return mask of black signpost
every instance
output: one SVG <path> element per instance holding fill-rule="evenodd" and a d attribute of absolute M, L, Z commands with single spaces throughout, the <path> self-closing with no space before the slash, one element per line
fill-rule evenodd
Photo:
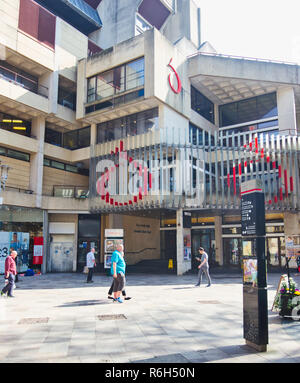
<path fill-rule="evenodd" d="M 241 215 L 243 258 L 243 322 L 245 343 L 259 351 L 266 351 L 268 342 L 268 324 L 267 301 L 267 287 L 266 268 L 265 245 L 265 207 L 264 194 L 262 188 L 262 184 L 260 180 L 253 180 L 242 183 L 241 188 Z"/>

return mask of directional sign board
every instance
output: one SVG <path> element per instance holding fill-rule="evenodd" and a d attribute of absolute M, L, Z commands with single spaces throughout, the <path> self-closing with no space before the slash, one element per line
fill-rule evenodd
<path fill-rule="evenodd" d="M 242 236 L 263 236 L 265 235 L 264 204 L 264 195 L 262 189 L 262 185 L 260 180 L 252 180 L 243 183 L 241 193 L 242 198 L 241 203 L 241 222 Z"/>

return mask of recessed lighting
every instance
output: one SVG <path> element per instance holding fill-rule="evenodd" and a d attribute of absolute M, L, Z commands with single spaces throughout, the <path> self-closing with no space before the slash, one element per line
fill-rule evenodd
<path fill-rule="evenodd" d="M 14 126 L 13 129 L 16 130 L 26 130 L 26 127 L 20 127 L 22 126 L 18 127 L 20 126 Z"/>

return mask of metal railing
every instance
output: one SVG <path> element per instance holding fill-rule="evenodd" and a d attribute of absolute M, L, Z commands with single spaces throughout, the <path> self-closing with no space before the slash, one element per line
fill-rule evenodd
<path fill-rule="evenodd" d="M 48 98 L 48 88 L 31 79 L 12 70 L 0 65 L 0 77 L 9 82 L 11 82 L 28 90 L 43 97 Z"/>
<path fill-rule="evenodd" d="M 202 55 L 205 56 L 209 56 L 216 57 L 233 59 L 244 60 L 260 62 L 265 62 L 269 63 L 282 64 L 297 66 L 298 66 L 298 64 L 294 62 L 292 62 L 277 60 L 261 58 L 242 56 L 232 55 L 215 53 L 209 52 L 197 52 L 193 54 L 188 56 L 187 58 L 191 58 Z"/>
<path fill-rule="evenodd" d="M 53 196 L 55 197 L 72 198 L 81 199 L 85 199 L 87 198 L 89 194 L 89 189 L 84 186 L 78 186 L 58 185 L 54 185 L 53 188 Z"/>
<path fill-rule="evenodd" d="M 299 172 L 300 158 L 300 137 L 251 132 L 235 133 L 222 132 L 205 138 L 204 131 L 197 133 L 195 142 L 185 129 L 166 128 L 158 131 L 142 135 L 137 139 L 125 139 L 91 147 L 92 156 L 90 163 L 90 210 L 101 212 L 119 210 L 135 210 L 159 208 L 211 209 L 230 209 L 239 210 L 241 201 L 241 183 L 252 179 L 262 179 L 267 210 L 281 211 L 288 210 L 300 210 L 300 176 Z"/>

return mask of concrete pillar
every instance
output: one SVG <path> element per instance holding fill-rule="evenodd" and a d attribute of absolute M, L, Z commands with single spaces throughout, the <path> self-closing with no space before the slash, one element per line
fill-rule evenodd
<path fill-rule="evenodd" d="M 215 233 L 216 253 L 216 260 L 219 264 L 220 266 L 224 264 L 223 246 L 222 231 L 222 216 L 215 216 Z"/>
<path fill-rule="evenodd" d="M 91 123 L 90 134 L 90 146 L 96 145 L 97 141 L 97 125 L 93 123 L 92 125 Z"/>
<path fill-rule="evenodd" d="M 32 124 L 32 135 L 35 136 L 38 141 L 38 152 L 31 155 L 30 166 L 30 189 L 35 193 L 36 197 L 36 207 L 41 208 L 42 200 L 43 178 L 43 171 L 44 149 L 45 127 L 45 119 L 43 116 L 33 117 Z"/>
<path fill-rule="evenodd" d="M 189 240 L 191 243 L 191 229 L 183 228 L 183 210 L 179 208 L 176 212 L 176 225 L 177 225 L 176 229 L 177 255 L 177 275 L 182 275 L 186 272 L 190 270 L 191 270 L 191 259 L 187 260 L 184 259 L 185 237 L 189 236 Z"/>
<path fill-rule="evenodd" d="M 278 119 L 279 127 L 279 131 L 282 131 L 283 134 L 291 134 L 297 131 L 296 119 L 295 100 L 294 89 L 291 87 L 284 87 L 278 89 L 277 94 Z"/>

